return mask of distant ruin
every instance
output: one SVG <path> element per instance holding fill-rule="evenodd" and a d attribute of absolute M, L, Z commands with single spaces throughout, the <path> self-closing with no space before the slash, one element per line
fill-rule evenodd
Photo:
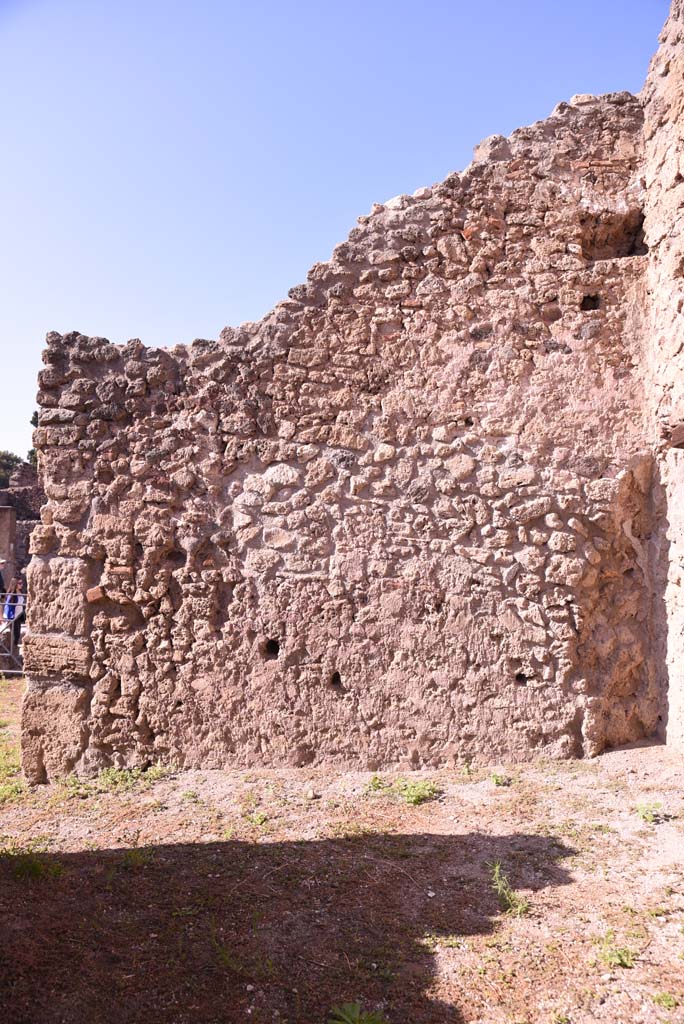
<path fill-rule="evenodd" d="M 30 559 L 29 550 L 29 543 L 31 532 L 40 521 L 40 510 L 46 499 L 43 489 L 39 482 L 35 468 L 27 463 L 21 463 L 11 474 L 8 486 L 0 489 L 0 511 L 12 509 L 14 514 L 5 513 L 5 518 L 13 520 L 12 539 L 8 543 L 11 547 L 13 558 L 9 559 L 9 546 L 4 549 L 0 541 L 0 555 L 10 562 L 11 566 L 6 584 L 15 572 L 24 572 Z"/>
<path fill-rule="evenodd" d="M 261 322 L 224 330 L 220 339 L 162 351 L 73 334 L 48 334 L 35 442 L 48 501 L 32 540 L 23 741 L 25 775 L 35 782 L 112 765 L 144 766 L 158 761 L 190 766 L 338 764 L 360 767 L 446 765 L 468 758 L 482 760 L 593 755 L 606 747 L 657 735 L 684 747 L 684 602 L 680 589 L 684 555 L 684 245 L 679 224 L 684 197 L 684 3 L 676 0 L 642 95 L 576 96 L 541 122 L 480 144 L 470 167 L 434 186 L 374 207 L 333 254 Z"/>

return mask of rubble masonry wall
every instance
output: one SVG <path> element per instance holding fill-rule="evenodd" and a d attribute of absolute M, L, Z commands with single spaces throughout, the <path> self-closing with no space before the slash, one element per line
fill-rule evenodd
<path fill-rule="evenodd" d="M 678 493 L 678 453 L 660 431 L 656 395 L 672 331 L 655 290 L 666 294 L 671 321 L 670 268 L 661 267 L 657 225 L 668 218 L 657 149 L 668 148 L 652 82 L 642 100 L 625 93 L 561 103 L 548 120 L 481 144 L 471 167 L 435 186 L 378 206 L 264 321 L 223 331 L 220 339 L 162 351 L 73 334 L 48 336 L 35 441 L 48 501 L 32 540 L 23 740 L 25 772 L 33 782 L 107 766 L 171 762 L 185 766 L 345 764 L 444 765 L 463 759 L 579 756 L 675 727 L 681 707 L 666 721 L 668 670 L 678 649 L 662 640 L 668 619 L 680 614 L 667 566 L 669 534 L 662 522 Z"/>

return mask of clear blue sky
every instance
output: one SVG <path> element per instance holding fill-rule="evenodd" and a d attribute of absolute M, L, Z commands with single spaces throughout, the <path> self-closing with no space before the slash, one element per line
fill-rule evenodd
<path fill-rule="evenodd" d="M 667 0 L 477 0 L 113 0 L 0 0 L 0 333 L 2 425 L 0 446 L 24 454 L 30 445 L 30 429 L 43 337 L 48 330 L 78 330 L 120 342 L 134 336 L 157 346 L 215 337 L 224 325 L 259 318 L 337 244 L 371 204 L 431 183 L 469 164 L 474 143 L 549 115 L 555 103 L 577 92 L 639 91 L 668 8 Z"/>

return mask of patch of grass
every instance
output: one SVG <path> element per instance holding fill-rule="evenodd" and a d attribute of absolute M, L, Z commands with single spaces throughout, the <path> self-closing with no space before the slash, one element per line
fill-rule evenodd
<path fill-rule="evenodd" d="M 600 941 L 598 957 L 605 964 L 610 967 L 618 967 L 626 969 L 630 969 L 634 967 L 636 956 L 636 952 L 629 947 L 616 945 L 615 937 L 615 933 L 613 929 L 609 929 Z"/>
<path fill-rule="evenodd" d="M 495 772 L 491 774 L 490 778 L 494 785 L 498 787 L 507 787 L 511 786 L 512 780 L 509 776 L 499 773 Z"/>
<path fill-rule="evenodd" d="M 669 993 L 660 993 L 653 995 L 653 1002 L 660 1007 L 671 1010 L 676 1009 L 679 1005 L 679 1001 L 676 997 Z"/>
<path fill-rule="evenodd" d="M 89 783 L 72 774 L 60 780 L 60 784 L 65 793 L 67 799 L 86 799 L 95 794 L 96 791 L 93 786 Z"/>
<path fill-rule="evenodd" d="M 442 793 L 442 789 L 430 780 L 408 780 L 400 777 L 393 783 L 386 781 L 380 775 L 374 774 L 365 787 L 365 792 L 370 794 L 382 792 L 399 798 L 412 805 L 418 805 L 435 799 Z"/>
<path fill-rule="evenodd" d="M 11 779 L 0 784 L 0 805 L 14 802 L 22 798 L 25 794 L 27 790 L 25 784 L 19 779 Z"/>
<path fill-rule="evenodd" d="M 380 1013 L 373 1011 L 364 1011 L 360 1003 L 355 1002 L 353 1003 L 346 1003 L 341 1006 L 333 1008 L 330 1013 L 328 1024 L 389 1024 L 386 1020 Z"/>
<path fill-rule="evenodd" d="M 145 769 L 134 768 L 130 769 L 124 768 L 119 769 L 115 768 L 103 769 L 96 778 L 95 784 L 99 791 L 118 792 L 131 790 L 137 787 L 148 787 L 166 777 L 171 773 L 172 769 L 159 765 L 153 765 Z"/>
<path fill-rule="evenodd" d="M 149 864 L 154 860 L 154 852 L 152 849 L 143 847 L 140 848 L 136 847 L 125 851 L 120 865 L 123 870 L 135 870 L 144 867 Z"/>
<path fill-rule="evenodd" d="M 0 747 L 0 782 L 4 781 L 18 774 L 20 770 L 20 760 L 18 750 L 13 746 L 4 741 Z"/>
<path fill-rule="evenodd" d="M 82 779 L 75 775 L 70 775 L 61 780 L 61 784 L 69 798 L 75 798 L 86 799 L 92 796 L 108 793 L 123 794 L 137 789 L 148 788 L 156 782 L 168 776 L 172 772 L 171 768 L 158 765 L 154 765 L 146 769 L 136 768 L 110 768 L 102 769 L 95 778 L 88 780 Z"/>
<path fill-rule="evenodd" d="M 256 810 L 244 814 L 245 820 L 251 824 L 258 827 L 265 825 L 268 820 L 268 815 L 262 811 Z"/>
<path fill-rule="evenodd" d="M 378 826 L 373 824 L 356 821 L 350 821 L 340 821 L 331 823 L 327 830 L 328 834 L 333 838 L 346 839 L 351 839 L 363 836 L 370 836 L 380 834 L 383 830 Z"/>
<path fill-rule="evenodd" d="M 196 791 L 192 790 L 186 790 L 181 795 L 181 799 L 186 802 L 194 803 L 196 804 L 201 802 L 200 794 Z"/>
<path fill-rule="evenodd" d="M 442 936 L 435 933 L 428 933 L 422 938 L 422 943 L 428 950 L 432 951 L 442 948 L 454 949 L 463 948 L 467 945 L 463 939 L 456 935 L 446 935 Z"/>
<path fill-rule="evenodd" d="M 366 792 L 372 793 L 380 791 L 385 789 L 390 788 L 391 784 L 382 779 L 381 775 L 374 774 L 366 785 Z"/>
<path fill-rule="evenodd" d="M 113 792 L 117 793 L 126 792 L 132 790 L 140 780 L 143 774 L 140 769 L 110 768 L 102 769 L 94 781 L 93 786 L 97 792 Z"/>
<path fill-rule="evenodd" d="M 528 914 L 530 907 L 529 901 L 515 892 L 501 866 L 500 862 L 496 862 L 490 866 L 491 872 L 492 886 L 498 898 L 502 909 L 511 916 L 519 917 Z"/>
<path fill-rule="evenodd" d="M 420 780 L 410 781 L 403 779 L 398 779 L 392 788 L 405 802 L 411 805 L 419 805 L 435 799 L 442 794 L 442 790 L 432 780 Z"/>
<path fill-rule="evenodd" d="M 18 748 L 15 744 L 10 742 L 9 737 L 3 735 L 0 739 L 0 805 L 11 803 L 21 799 L 26 794 L 27 789 L 23 781 L 20 777 L 20 757 Z M 3 722 L 3 727 L 10 723 Z"/>
<path fill-rule="evenodd" d="M 636 813 L 643 822 L 650 824 L 657 824 L 667 819 L 663 811 L 662 804 L 658 802 L 638 804 L 635 809 Z"/>
<path fill-rule="evenodd" d="M 8 839 L 0 849 L 0 859 L 8 859 L 15 878 L 22 881 L 44 881 L 57 878 L 62 874 L 63 866 L 60 862 L 46 855 L 46 845 L 44 840 L 34 839 L 23 845 L 12 839 Z"/>

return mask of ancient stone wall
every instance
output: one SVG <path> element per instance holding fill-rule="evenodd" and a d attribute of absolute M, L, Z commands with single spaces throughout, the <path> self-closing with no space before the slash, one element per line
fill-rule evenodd
<path fill-rule="evenodd" d="M 264 321 L 224 331 L 220 339 L 162 351 L 77 335 L 48 335 L 36 438 L 48 502 L 32 541 L 30 633 L 24 646 L 29 682 L 24 715 L 24 769 L 34 781 L 112 764 L 143 765 L 160 760 L 190 766 L 269 764 L 439 765 L 461 759 L 580 755 L 656 733 L 667 699 L 662 636 L 665 600 L 655 600 L 664 565 L 662 450 L 654 440 L 652 302 L 658 247 L 647 178 L 659 175 L 640 99 L 622 93 L 561 103 L 548 120 L 481 144 L 471 167 L 435 186 L 378 206 Z"/>
<path fill-rule="evenodd" d="M 668 743 L 684 748 L 684 601 L 681 590 L 684 579 L 684 382 L 684 327 L 681 319 L 684 308 L 684 240 L 681 226 L 684 192 L 684 6 L 676 1 L 661 38 L 661 47 L 653 61 L 643 95 L 645 115 L 645 139 L 646 231 L 652 252 L 648 276 L 649 307 L 647 337 L 648 389 L 653 420 L 652 431 L 657 477 L 654 493 L 658 507 L 652 545 L 654 609 L 658 619 L 658 642 L 657 661 L 669 696 L 663 715 Z"/>

